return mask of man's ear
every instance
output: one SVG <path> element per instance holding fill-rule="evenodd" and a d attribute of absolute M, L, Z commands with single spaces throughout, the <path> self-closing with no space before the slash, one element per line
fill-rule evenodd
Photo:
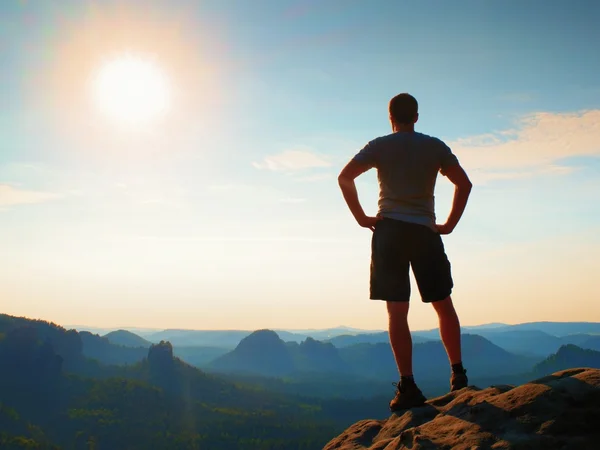
<path fill-rule="evenodd" d="M 419 114 L 417 113 L 415 117 L 415 119 L 414 123 L 417 123 L 419 118 Z"/>

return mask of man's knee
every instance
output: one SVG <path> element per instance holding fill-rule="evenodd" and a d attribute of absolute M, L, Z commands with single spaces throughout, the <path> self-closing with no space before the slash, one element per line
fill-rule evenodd
<path fill-rule="evenodd" d="M 393 302 L 388 300 L 387 304 L 387 308 L 390 318 L 406 318 L 408 314 L 409 306 L 409 301 L 401 302 L 397 301 Z"/>
<path fill-rule="evenodd" d="M 444 299 L 437 301 L 431 303 L 438 314 L 443 316 L 456 314 L 456 312 L 450 295 Z"/>

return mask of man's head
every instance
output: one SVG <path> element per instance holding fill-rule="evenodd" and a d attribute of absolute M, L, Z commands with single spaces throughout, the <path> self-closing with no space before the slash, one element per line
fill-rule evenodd
<path fill-rule="evenodd" d="M 401 93 L 392 98 L 389 103 L 389 116 L 393 127 L 402 126 L 412 126 L 418 121 L 418 102 L 413 96 L 407 93 Z"/>

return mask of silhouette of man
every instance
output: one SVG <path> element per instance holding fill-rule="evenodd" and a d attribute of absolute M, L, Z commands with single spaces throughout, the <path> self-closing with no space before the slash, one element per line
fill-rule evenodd
<path fill-rule="evenodd" d="M 407 320 L 410 294 L 409 267 L 413 270 L 422 301 L 433 305 L 439 320 L 440 334 L 452 368 L 450 383 L 452 391 L 466 387 L 469 381 L 462 363 L 460 323 L 451 298 L 453 283 L 450 263 L 445 252 L 441 236 L 452 233 L 464 212 L 472 186 L 469 178 L 448 146 L 439 139 L 415 131 L 414 127 L 419 117 L 417 100 L 409 94 L 403 93 L 392 98 L 389 104 L 389 115 L 393 133 L 371 141 L 351 159 L 337 178 L 345 200 L 358 225 L 372 230 L 370 277 L 370 299 L 386 301 L 389 319 L 389 338 L 400 376 L 400 383 L 393 383 L 397 388 L 395 398 L 389 403 L 392 411 L 402 410 L 422 405 L 426 399 L 415 383 L 412 365 L 412 340 Z M 379 184 L 378 213 L 376 217 L 366 216 L 360 203 L 354 179 L 371 168 L 376 168 Z M 434 190 L 438 171 L 455 185 L 452 209 L 445 224 L 437 224 L 434 209 Z"/>

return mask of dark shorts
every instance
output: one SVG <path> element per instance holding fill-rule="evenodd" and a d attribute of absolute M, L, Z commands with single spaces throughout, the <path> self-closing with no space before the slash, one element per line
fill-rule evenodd
<path fill-rule="evenodd" d="M 409 275 L 409 269 L 411 266 L 423 302 L 433 302 L 445 299 L 451 294 L 453 286 L 450 263 L 445 252 L 444 246 L 440 235 L 426 226 L 386 218 L 377 223 L 372 238 L 372 250 L 370 272 L 370 299 L 390 301 L 409 301 L 411 290 Z"/>

